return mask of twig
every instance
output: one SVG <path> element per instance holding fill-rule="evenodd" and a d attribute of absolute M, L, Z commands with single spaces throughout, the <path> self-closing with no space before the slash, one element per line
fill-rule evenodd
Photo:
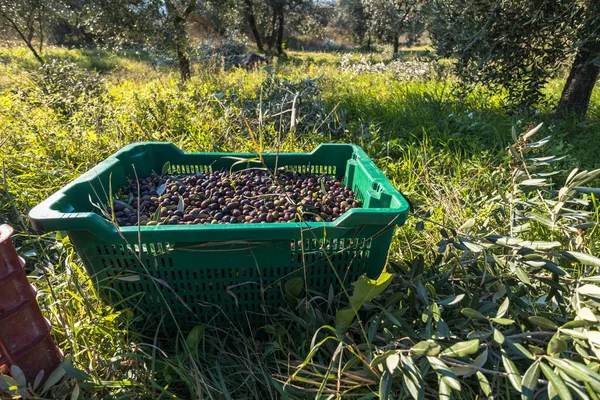
<path fill-rule="evenodd" d="M 491 370 L 485 368 L 479 367 L 473 364 L 467 363 L 448 357 L 443 356 L 439 358 L 439 359 L 449 365 L 453 365 L 455 366 L 471 368 L 477 371 L 488 374 L 503 377 L 508 378 L 510 374 L 509 373 Z M 549 381 L 542 379 L 537 379 L 538 384 L 547 385 Z"/>
<path fill-rule="evenodd" d="M 556 332 L 548 331 L 539 331 L 535 332 L 526 332 L 518 334 L 507 336 L 507 338 L 512 339 L 528 339 L 529 337 L 538 336 L 552 336 L 557 333 Z"/>

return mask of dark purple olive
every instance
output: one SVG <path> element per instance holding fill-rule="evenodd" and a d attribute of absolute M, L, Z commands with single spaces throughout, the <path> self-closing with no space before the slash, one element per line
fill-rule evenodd
<path fill-rule="evenodd" d="M 139 180 L 139 191 L 137 181 L 132 180 L 129 184 L 121 189 L 122 195 L 114 205 L 114 211 L 117 223 L 123 226 L 155 224 L 193 224 L 264 223 L 306 221 L 333 221 L 350 209 L 362 206 L 362 202 L 356 199 L 354 191 L 344 185 L 342 181 L 327 175 L 318 176 L 314 174 L 279 170 L 276 178 L 264 170 L 243 170 L 238 172 L 223 171 L 177 176 L 167 175 L 160 177 L 154 173 Z M 157 209 L 160 210 L 161 221 L 152 221 Z M 166 185 L 165 193 L 157 194 L 158 186 Z"/>

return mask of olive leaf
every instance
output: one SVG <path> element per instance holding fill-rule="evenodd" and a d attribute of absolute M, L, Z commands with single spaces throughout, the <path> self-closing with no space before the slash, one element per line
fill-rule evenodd
<path fill-rule="evenodd" d="M 163 176 L 169 173 L 171 169 L 171 163 L 168 161 L 164 163 L 161 170 L 161 176 Z M 163 193 L 158 193 L 161 194 Z"/>
<path fill-rule="evenodd" d="M 478 311 L 471 308 L 464 308 L 461 310 L 461 314 L 465 315 L 467 318 L 475 320 L 487 320 L 488 318 Z"/>
<path fill-rule="evenodd" d="M 117 204 L 123 207 L 124 208 L 128 209 L 132 211 L 134 211 L 134 207 L 129 204 L 126 202 L 120 200 L 114 199 L 113 202 L 115 204 Z"/>
<path fill-rule="evenodd" d="M 183 212 L 185 211 L 185 207 L 184 198 L 181 196 L 179 196 L 179 200 L 177 206 L 177 211 Z"/>
<path fill-rule="evenodd" d="M 24 373 L 22 369 L 16 365 L 12 365 L 10 368 L 10 372 L 13 378 L 18 382 L 19 386 L 24 388 L 27 384 L 27 380 Z"/>
<path fill-rule="evenodd" d="M 379 389 L 379 398 L 383 400 L 386 400 L 390 398 L 391 391 L 392 387 L 392 377 L 391 373 L 387 370 L 385 370 L 380 380 Z"/>
<path fill-rule="evenodd" d="M 393 353 L 386 358 L 386 366 L 389 372 L 392 374 L 398 366 L 400 362 L 400 358 L 399 354 L 395 353 Z"/>
<path fill-rule="evenodd" d="M 540 363 L 539 359 L 530 366 L 523 376 L 521 393 L 522 393 L 521 400 L 532 400 L 537 386 L 537 382 L 539 375 Z"/>
<path fill-rule="evenodd" d="M 441 346 L 434 342 L 430 341 L 421 341 L 413 346 L 410 351 L 418 355 L 427 356 L 434 356 L 438 355 L 441 351 Z"/>
<path fill-rule="evenodd" d="M 580 262 L 581 264 L 593 266 L 600 267 L 600 258 L 587 254 L 579 252 L 573 251 L 565 251 L 560 253 L 570 260 Z"/>
<path fill-rule="evenodd" d="M 600 392 L 600 374 L 587 367 L 586 365 L 567 359 L 563 359 L 554 357 L 548 357 L 549 362 L 572 377 L 579 381 L 589 383 L 596 393 Z"/>
<path fill-rule="evenodd" d="M 544 363 L 540 363 L 541 370 L 548 380 L 552 385 L 556 391 L 561 400 L 573 400 L 569 390 L 562 379 L 556 374 L 554 372 L 551 367 L 550 367 Z"/>
<path fill-rule="evenodd" d="M 451 389 L 459 391 L 461 390 L 461 385 L 459 381 L 456 376 L 444 362 L 439 359 L 435 357 L 427 356 L 427 359 L 432 368 L 436 371 L 440 377 L 441 382 L 443 382 L 451 388 Z"/>
<path fill-rule="evenodd" d="M 499 308 L 496 314 L 496 318 L 501 318 L 505 315 L 508 310 L 510 303 L 508 296 L 503 302 Z"/>
<path fill-rule="evenodd" d="M 461 357 L 468 356 L 477 352 L 479 348 L 479 343 L 480 343 L 478 339 L 474 339 L 469 341 L 456 343 L 443 351 L 439 354 L 442 356 L 457 357 Z"/>
<path fill-rule="evenodd" d="M 335 320 L 336 322 L 336 330 L 339 332 L 345 332 L 352 322 L 357 311 L 368 301 L 370 301 L 379 295 L 388 287 L 392 280 L 392 275 L 384 270 L 377 280 L 369 279 L 366 275 L 362 275 L 358 280 L 352 283 L 353 291 L 350 300 L 350 308 L 339 310 L 337 311 Z"/>
<path fill-rule="evenodd" d="M 478 380 L 481 389 L 486 397 L 490 398 L 490 397 L 492 393 L 492 388 L 488 380 L 484 374 L 479 371 L 475 373 Z"/>
<path fill-rule="evenodd" d="M 585 284 L 577 289 L 577 293 L 588 296 L 598 298 L 600 298 L 600 286 L 598 286 L 590 284 Z"/>
<path fill-rule="evenodd" d="M 159 222 L 163 209 L 163 207 L 161 206 L 159 207 L 157 207 L 157 208 L 153 215 L 152 220 L 152 221 Z"/>
<path fill-rule="evenodd" d="M 438 306 L 439 305 L 443 305 L 447 306 L 454 305 L 460 303 L 465 296 L 465 294 L 460 294 L 458 295 L 453 295 L 437 301 Z"/>
<path fill-rule="evenodd" d="M 521 392 L 522 378 L 514 362 L 508 358 L 505 351 L 502 349 L 502 361 L 505 370 L 508 374 L 508 379 L 511 384 L 517 391 Z"/>

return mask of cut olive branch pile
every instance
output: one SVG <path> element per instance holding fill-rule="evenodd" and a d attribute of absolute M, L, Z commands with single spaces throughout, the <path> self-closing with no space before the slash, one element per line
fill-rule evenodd
<path fill-rule="evenodd" d="M 334 177 L 327 175 L 318 176 L 311 174 L 288 171 L 278 173 L 275 177 L 265 170 L 246 170 L 237 172 L 221 171 L 178 176 L 153 174 L 138 181 L 134 181 L 122 189 L 113 201 L 114 220 L 119 226 L 196 224 L 272 223 L 277 222 L 329 222 L 334 221 L 351 208 L 361 207 L 362 201 L 356 198 L 354 192 Z M 109 212 L 109 218 L 113 218 L 113 213 Z"/>

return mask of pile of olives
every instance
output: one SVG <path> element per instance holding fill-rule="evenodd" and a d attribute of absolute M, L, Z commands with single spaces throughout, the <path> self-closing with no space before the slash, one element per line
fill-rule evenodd
<path fill-rule="evenodd" d="M 357 199 L 354 192 L 333 176 L 288 171 L 280 171 L 275 175 L 262 169 L 252 169 L 235 172 L 219 171 L 178 176 L 153 174 L 138 181 L 133 181 L 121 190 L 113 202 L 114 218 L 119 226 L 137 226 L 189 224 L 220 224 L 292 222 L 329 222 L 334 221 L 351 208 L 361 207 L 362 201 Z"/>

